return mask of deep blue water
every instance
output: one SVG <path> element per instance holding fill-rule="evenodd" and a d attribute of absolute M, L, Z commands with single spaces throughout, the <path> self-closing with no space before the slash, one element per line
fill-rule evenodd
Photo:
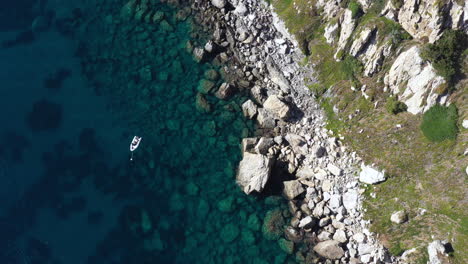
<path fill-rule="evenodd" d="M 197 64 L 188 51 L 187 41 L 203 43 L 203 38 L 183 13 L 152 0 L 144 18 L 122 9 L 126 2 L 118 0 L 71 2 L 22 0 L 9 3 L 11 12 L 0 11 L 0 95 L 2 108 L 0 115 L 0 263 L 283 263 L 292 263 L 294 257 L 283 252 L 276 241 L 282 234 L 281 228 L 289 216 L 282 198 L 275 196 L 245 196 L 235 184 L 235 170 L 241 157 L 240 146 L 241 138 L 253 135 L 255 128 L 253 123 L 243 118 L 239 105 L 246 99 L 240 95 L 226 101 L 220 100 L 211 94 L 199 94 L 205 84 L 218 87 L 222 80 L 218 73 L 221 65 Z M 143 137 L 141 144 L 130 162 L 129 143 L 135 134 Z M 42 15 L 42 27 L 32 20 Z M 15 22 L 12 13 L 20 14 Z"/>

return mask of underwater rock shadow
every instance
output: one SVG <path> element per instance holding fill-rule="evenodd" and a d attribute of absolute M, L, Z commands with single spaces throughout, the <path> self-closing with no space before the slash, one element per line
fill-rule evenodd
<path fill-rule="evenodd" d="M 32 109 L 26 117 L 26 121 L 30 129 L 35 132 L 41 131 L 54 130 L 60 127 L 62 120 L 63 110 L 61 105 L 53 102 L 51 102 L 45 99 L 41 99 L 33 104 Z"/>
<path fill-rule="evenodd" d="M 8 131 L 2 134 L 2 138 L 0 142 L 0 157 L 3 156 L 4 160 L 14 162 L 23 162 L 23 152 L 31 146 L 31 142 L 24 135 L 20 134 L 15 131 Z"/>
<path fill-rule="evenodd" d="M 62 67 L 47 76 L 43 84 L 45 88 L 56 91 L 61 89 L 65 80 L 71 76 L 72 72 L 70 69 L 64 68 Z"/>

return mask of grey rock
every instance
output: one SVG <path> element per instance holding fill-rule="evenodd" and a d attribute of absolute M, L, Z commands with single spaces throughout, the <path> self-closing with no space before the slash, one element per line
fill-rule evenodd
<path fill-rule="evenodd" d="M 343 243 L 347 242 L 347 239 L 345 231 L 338 229 L 333 236 L 333 240 L 335 240 L 341 243 Z"/>
<path fill-rule="evenodd" d="M 341 196 L 338 194 L 334 194 L 332 195 L 331 195 L 329 203 L 329 207 L 332 209 L 338 209 L 341 205 Z"/>
<path fill-rule="evenodd" d="M 269 128 L 271 129 L 275 127 L 276 125 L 275 119 L 272 113 L 268 111 L 263 108 L 258 108 L 257 113 L 257 121 L 260 127 L 263 128 Z"/>
<path fill-rule="evenodd" d="M 251 100 L 250 99 L 248 100 L 242 104 L 242 109 L 244 116 L 250 119 L 253 119 L 257 113 L 257 109 L 258 109 L 257 105 Z"/>
<path fill-rule="evenodd" d="M 315 152 L 316 157 L 319 158 L 324 157 L 327 153 L 326 148 L 322 146 L 320 146 L 320 148 L 319 146 Z"/>
<path fill-rule="evenodd" d="M 308 216 L 300 220 L 298 227 L 300 228 L 304 228 L 306 229 L 311 228 L 316 225 L 317 221 L 316 219 L 310 216 Z"/>
<path fill-rule="evenodd" d="M 326 231 L 322 231 L 322 233 L 321 231 L 317 237 L 319 241 L 324 241 L 331 240 L 332 238 L 332 234 Z"/>
<path fill-rule="evenodd" d="M 248 152 L 254 153 L 255 151 L 255 149 L 254 149 L 258 140 L 257 138 L 243 138 L 242 141 L 242 151 L 243 153 Z"/>
<path fill-rule="evenodd" d="M 265 154 L 265 156 L 268 152 L 268 149 L 274 145 L 274 140 L 271 138 L 261 137 L 256 146 L 255 147 L 256 152 L 260 154 Z"/>
<path fill-rule="evenodd" d="M 222 83 L 219 88 L 217 92 L 215 94 L 216 97 L 223 100 L 227 100 L 228 99 L 235 94 L 236 90 L 236 87 L 227 83 Z"/>
<path fill-rule="evenodd" d="M 276 95 L 270 95 L 264 103 L 263 102 L 263 107 L 271 112 L 279 119 L 286 119 L 290 117 L 291 111 L 291 110 L 288 104 L 287 104 Z"/>
<path fill-rule="evenodd" d="M 315 252 L 321 256 L 328 259 L 335 260 L 342 258 L 344 255 L 344 250 L 339 246 L 339 242 L 337 241 L 332 240 L 328 240 L 326 241 L 320 242 L 313 248 Z"/>
<path fill-rule="evenodd" d="M 206 57 L 206 53 L 204 49 L 202 48 L 197 47 L 193 49 L 193 56 L 196 62 L 200 63 L 204 61 Z"/>
<path fill-rule="evenodd" d="M 301 194 L 305 192 L 305 190 L 302 185 L 298 180 L 293 180 L 291 181 L 287 181 L 283 182 L 283 192 L 286 197 L 290 200 L 294 199 L 295 198 Z"/>
<path fill-rule="evenodd" d="M 374 184 L 379 183 L 385 181 L 385 177 L 384 172 L 377 171 L 377 170 L 369 166 L 365 166 L 363 163 L 361 166 L 361 170 L 359 178 L 360 181 L 367 184 Z"/>
<path fill-rule="evenodd" d="M 398 211 L 393 213 L 390 220 L 394 223 L 399 224 L 401 224 L 407 221 L 408 219 L 407 213 L 406 212 L 402 210 L 403 211 Z"/>
<path fill-rule="evenodd" d="M 294 153 L 301 154 L 307 154 L 307 145 L 305 140 L 303 137 L 296 134 L 288 133 L 285 137 L 285 138 L 291 146 L 294 152 Z"/>
<path fill-rule="evenodd" d="M 358 195 L 357 191 L 352 189 L 353 190 L 350 190 L 343 195 L 343 203 L 344 207 L 348 210 L 356 209 L 358 200 Z"/>
<path fill-rule="evenodd" d="M 327 165 L 328 172 L 329 170 L 330 172 L 331 173 L 336 176 L 340 176 L 342 174 L 342 170 L 335 165 L 331 163 Z"/>
<path fill-rule="evenodd" d="M 445 241 L 435 240 L 429 244 L 427 249 L 429 257 L 429 261 L 428 264 L 441 264 L 443 263 L 439 256 L 439 254 L 441 255 L 445 255 L 446 254 L 446 250 L 445 246 L 446 242 Z"/>
<path fill-rule="evenodd" d="M 226 0 L 211 0 L 212 5 L 220 9 L 224 8 L 226 5 Z"/>
<path fill-rule="evenodd" d="M 261 192 L 269 178 L 271 172 L 271 168 L 273 164 L 273 159 L 261 154 L 254 154 L 247 152 L 243 153 L 243 158 L 240 163 L 237 175 L 237 182 L 241 187 L 246 194 L 249 194 L 253 191 Z"/>

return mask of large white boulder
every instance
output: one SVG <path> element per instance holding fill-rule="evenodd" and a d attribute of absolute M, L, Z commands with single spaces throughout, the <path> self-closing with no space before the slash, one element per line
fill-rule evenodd
<path fill-rule="evenodd" d="M 254 191 L 261 192 L 268 180 L 271 172 L 271 168 L 273 164 L 273 159 L 261 154 L 256 154 L 245 152 L 239 166 L 237 177 L 237 182 L 241 187 L 246 194 L 249 194 Z"/>
<path fill-rule="evenodd" d="M 362 164 L 361 166 L 361 170 L 359 178 L 360 181 L 367 184 L 374 184 L 379 183 L 385 181 L 385 176 L 384 172 L 381 172 L 369 166 Z"/>

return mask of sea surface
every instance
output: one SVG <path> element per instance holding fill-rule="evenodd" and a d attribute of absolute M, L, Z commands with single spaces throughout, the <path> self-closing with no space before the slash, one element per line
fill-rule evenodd
<path fill-rule="evenodd" d="M 0 264 L 29 263 L 98 264 L 111 263 L 292 263 L 300 257 L 286 253 L 291 251 L 291 244 L 282 239 L 283 227 L 290 217 L 284 199 L 275 195 L 246 196 L 235 183 L 236 168 L 241 158 L 241 139 L 255 134 L 255 124 L 243 117 L 239 105 L 247 99 L 240 94 L 228 100 L 221 100 L 212 95 L 223 81 L 220 66 L 196 62 L 191 55 L 191 46 L 203 44 L 204 39 L 192 22 L 188 9 L 176 9 L 154 0 L 144 1 L 145 7 L 134 7 L 126 0 L 87 0 L 79 1 L 39 0 L 17 0 L 4 3 L 0 12 L 0 239 Z M 129 145 L 135 134 L 143 138 L 131 161 Z"/>

